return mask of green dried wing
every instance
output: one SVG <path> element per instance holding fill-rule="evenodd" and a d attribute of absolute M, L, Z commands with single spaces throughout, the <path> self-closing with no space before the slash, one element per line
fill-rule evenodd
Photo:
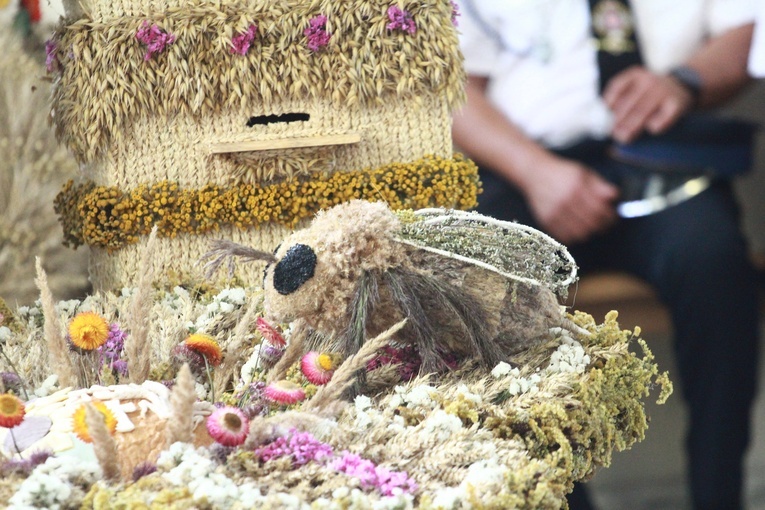
<path fill-rule="evenodd" d="M 542 232 L 519 223 L 502 221 L 473 212 L 467 212 L 448 209 L 423 209 L 415 211 L 404 211 L 398 214 L 402 221 L 402 227 L 398 234 L 399 241 L 425 250 L 478 265 L 512 279 L 544 285 L 564 297 L 569 286 L 577 280 L 577 266 L 566 247 Z"/>

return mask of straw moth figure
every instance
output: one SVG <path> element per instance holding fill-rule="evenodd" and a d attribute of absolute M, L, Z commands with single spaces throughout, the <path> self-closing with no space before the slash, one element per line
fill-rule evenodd
<path fill-rule="evenodd" d="M 551 338 L 550 329 L 560 327 L 580 332 L 559 307 L 556 292 L 562 294 L 576 278 L 576 265 L 564 247 L 541 232 L 519 224 L 499 221 L 474 213 L 437 209 L 393 213 L 385 204 L 355 200 L 318 213 L 309 228 L 293 232 L 271 255 L 221 241 L 208 256 L 219 256 L 208 265 L 214 271 L 228 255 L 244 255 L 251 259 L 264 258 L 269 261 L 264 278 L 264 307 L 267 318 L 276 322 L 289 322 L 300 318 L 318 347 L 348 356 L 358 351 L 364 342 L 406 317 L 408 323 L 395 340 L 414 344 L 419 351 L 425 373 L 444 369 L 447 357 L 475 357 L 490 367 L 518 352 Z"/>

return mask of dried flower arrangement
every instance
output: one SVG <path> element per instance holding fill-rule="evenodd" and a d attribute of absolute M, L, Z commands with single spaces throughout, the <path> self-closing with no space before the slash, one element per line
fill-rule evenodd
<path fill-rule="evenodd" d="M 276 269 L 270 269 L 266 289 L 223 288 L 216 294 L 177 288 L 170 291 L 142 288 L 92 295 L 85 300 L 44 304 L 8 312 L 3 333 L 3 371 L 18 370 L 18 381 L 7 386 L 0 414 L 9 433 L 0 439 L 2 453 L 0 495 L 16 506 L 76 506 L 94 508 L 149 502 L 158 507 L 246 508 L 256 506 L 287 508 L 459 508 L 486 507 L 561 509 L 573 481 L 588 478 L 613 455 L 643 438 L 648 424 L 642 401 L 655 384 L 662 385 L 661 402 L 671 393 L 671 383 L 657 368 L 639 333 L 620 330 L 613 311 L 600 326 L 587 314 L 562 315 L 547 333 L 499 362 L 440 350 L 447 367 L 431 374 L 421 370 L 428 353 L 408 342 L 405 323 L 379 309 L 373 314 L 386 320 L 365 332 L 366 340 L 353 352 L 311 339 L 305 324 L 318 324 L 310 313 L 291 323 L 271 324 L 262 317 L 274 311 L 269 284 Z M 435 238 L 455 262 L 468 232 L 488 228 L 473 214 L 452 213 L 447 221 L 433 211 L 392 213 L 376 204 L 353 202 L 323 213 L 299 240 L 332 237 L 326 226 L 336 227 L 335 250 L 349 242 L 344 226 L 355 238 L 359 252 L 393 262 L 388 229 L 376 228 L 391 221 L 408 256 L 415 239 Z M 536 269 L 518 265 L 520 257 L 501 259 L 501 270 L 509 274 L 522 272 L 552 288 L 571 280 L 575 268 L 558 246 L 523 229 L 507 233 L 497 243 L 538 254 Z M 47 346 L 59 344 L 47 337 L 67 333 L 66 348 L 53 363 L 40 363 Z M 150 378 L 133 385 L 133 369 L 147 364 Z M 72 387 L 64 388 L 55 379 L 73 377 Z M 639 357 L 629 350 L 635 340 L 643 352 Z M 362 210 L 374 218 L 370 222 L 358 221 Z M 296 265 L 289 270 L 304 279 L 304 270 Z M 37 281 L 46 296 L 44 271 Z M 22 399 L 20 387 L 38 398 Z M 147 330 L 136 336 L 136 324 L 145 324 Z M 445 326 L 434 333 L 454 335 Z"/>

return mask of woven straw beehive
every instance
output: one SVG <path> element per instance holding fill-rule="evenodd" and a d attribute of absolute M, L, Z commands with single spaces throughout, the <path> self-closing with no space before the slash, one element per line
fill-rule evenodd
<path fill-rule="evenodd" d="M 386 201 L 394 208 L 438 206 L 465 208 L 472 206 L 479 188 L 473 164 L 451 153 L 451 110 L 462 98 L 463 73 L 454 24 L 452 3 L 447 0 L 406 1 L 382 0 L 315 1 L 94 0 L 69 3 L 67 20 L 48 46 L 48 66 L 54 77 L 53 117 L 59 139 L 71 149 L 81 163 L 82 179 L 66 187 L 56 202 L 69 244 L 89 244 L 91 279 L 98 290 L 134 284 L 148 233 L 155 224 L 160 236 L 151 260 L 157 274 L 170 283 L 189 280 L 211 239 L 226 238 L 270 252 L 286 234 L 320 209 L 355 197 Z M 257 284 L 262 274 L 255 264 L 237 269 L 240 283 Z"/>

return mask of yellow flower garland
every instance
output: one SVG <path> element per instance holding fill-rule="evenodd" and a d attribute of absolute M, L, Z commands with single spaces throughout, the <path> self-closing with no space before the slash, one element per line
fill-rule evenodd
<path fill-rule="evenodd" d="M 179 189 L 177 184 L 165 181 L 150 185 L 145 184 L 128 191 L 121 191 L 115 187 L 97 186 L 92 182 L 76 185 L 70 180 L 55 199 L 55 209 L 63 226 L 65 243 L 75 247 L 85 244 L 114 250 L 137 242 L 140 235 L 149 235 L 153 226 L 157 224 L 159 236 L 174 237 L 182 233 L 203 234 L 228 224 L 245 230 L 269 222 L 293 227 L 301 220 L 312 216 L 320 210 L 354 199 L 385 201 L 393 210 L 432 207 L 468 209 L 476 205 L 477 196 L 481 191 L 475 163 L 458 154 L 452 159 L 429 156 L 411 163 L 395 163 L 375 169 L 321 175 L 311 179 L 292 179 L 261 187 L 246 183 L 226 187 L 210 184 L 200 189 Z"/>

